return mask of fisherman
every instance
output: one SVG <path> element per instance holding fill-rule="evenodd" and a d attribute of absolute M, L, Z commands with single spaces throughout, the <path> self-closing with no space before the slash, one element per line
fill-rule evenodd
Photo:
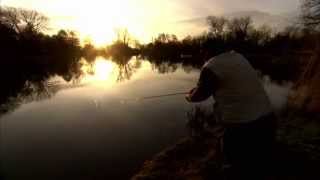
<path fill-rule="evenodd" d="M 275 119 L 269 99 L 258 76 L 258 74 L 250 64 L 241 54 L 232 51 L 212 58 L 203 66 L 197 86 L 190 91 L 185 98 L 190 102 L 198 102 L 203 101 L 212 96 L 215 100 L 217 109 L 220 119 L 218 123 L 225 127 L 225 132 L 223 140 L 223 150 L 227 163 L 231 165 L 231 169 L 237 169 L 236 172 L 243 174 L 249 179 L 248 174 L 259 174 L 264 167 L 261 165 L 266 165 L 271 156 L 274 134 L 274 123 Z"/>

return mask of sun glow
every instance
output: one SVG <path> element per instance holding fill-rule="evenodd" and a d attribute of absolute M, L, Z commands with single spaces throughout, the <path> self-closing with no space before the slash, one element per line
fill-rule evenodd
<path fill-rule="evenodd" d="M 95 64 L 89 64 L 84 62 L 81 69 L 84 75 L 83 79 L 81 80 L 85 83 L 93 83 L 106 86 L 108 85 L 112 85 L 116 83 L 117 77 L 117 72 L 118 68 L 116 64 L 109 60 L 107 60 L 101 57 L 100 57 L 93 63 Z"/>
<path fill-rule="evenodd" d="M 68 8 L 70 15 L 74 17 L 72 21 L 68 23 L 72 28 L 79 32 L 81 40 L 88 39 L 93 42 L 97 46 L 102 46 L 111 43 L 115 39 L 116 35 L 116 28 L 129 27 L 134 26 L 130 22 L 125 19 L 132 14 L 132 9 L 128 8 L 126 3 L 121 3 L 121 0 L 117 1 L 103 0 L 105 1 L 97 0 L 92 0 L 89 2 L 85 1 L 73 2 L 77 8 Z"/>
<path fill-rule="evenodd" d="M 112 3 L 109 1 L 93 0 L 94 2 L 91 1 L 89 5 L 85 3 L 80 6 L 80 9 L 82 9 L 86 12 L 80 11 L 79 13 L 78 11 L 76 16 L 77 18 L 74 23 L 75 28 L 79 31 L 82 36 L 86 36 L 93 41 L 94 45 L 101 46 L 110 43 L 115 39 L 116 29 L 122 27 L 129 27 L 133 25 L 128 22 L 129 21 L 125 21 L 125 17 L 129 17 L 131 13 L 130 9 L 126 7 L 126 4 L 121 4 L 117 1 L 112 1 Z"/>
<path fill-rule="evenodd" d="M 50 26 L 47 33 L 51 34 L 55 34 L 58 30 L 62 29 L 75 31 L 79 36 L 82 43 L 90 41 L 96 46 L 101 47 L 112 43 L 117 37 L 116 30 L 126 28 L 134 39 L 138 39 L 142 43 L 149 42 L 160 33 L 177 33 L 178 37 L 180 31 L 174 22 L 183 19 L 188 19 L 188 11 L 183 9 L 181 5 L 174 1 L 168 0 L 90 0 L 20 0 L 2 0 L 4 5 L 36 10 L 48 16 L 50 20 Z M 183 28 L 181 28 L 187 32 L 192 32 Z"/>
<path fill-rule="evenodd" d="M 109 78 L 112 73 L 114 69 L 114 66 L 110 61 L 98 60 L 95 63 L 94 67 L 95 71 L 95 74 L 98 79 L 105 80 Z"/>

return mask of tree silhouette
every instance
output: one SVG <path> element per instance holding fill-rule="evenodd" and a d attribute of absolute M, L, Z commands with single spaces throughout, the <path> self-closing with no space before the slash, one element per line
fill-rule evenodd
<path fill-rule="evenodd" d="M 1 21 L 8 26 L 15 30 L 17 33 L 21 33 L 25 32 L 30 33 L 30 32 L 34 33 L 38 33 L 42 31 L 47 29 L 49 20 L 47 17 L 36 11 L 17 8 L 11 7 L 4 7 L 0 9 L 0 11 Z"/>
<path fill-rule="evenodd" d="M 132 38 L 129 32 L 126 28 L 122 29 L 120 28 L 116 30 L 117 38 L 116 42 L 120 43 L 120 42 L 127 46 L 129 46 L 129 45 L 131 42 Z"/>
<path fill-rule="evenodd" d="M 17 8 L 11 7 L 1 7 L 0 10 L 0 17 L 1 23 L 16 31 L 18 33 L 20 33 L 20 28 L 19 24 L 20 24 L 19 10 Z"/>
<path fill-rule="evenodd" d="M 242 17 L 238 18 L 235 18 L 228 22 L 227 26 L 229 31 L 233 37 L 234 38 L 240 40 L 245 40 L 248 34 L 250 29 L 252 29 L 252 19 L 249 17 Z"/>
<path fill-rule="evenodd" d="M 49 19 L 45 16 L 36 11 L 31 10 L 22 10 L 21 8 L 20 13 L 22 24 L 25 24 L 25 29 L 26 31 L 37 32 L 37 33 L 43 31 L 43 30 L 47 30 L 48 26 L 48 23 Z"/>
<path fill-rule="evenodd" d="M 254 29 L 250 32 L 250 36 L 249 37 L 253 44 L 254 43 L 258 45 L 264 45 L 269 41 L 271 40 L 272 30 L 269 26 L 265 25 L 262 26 L 256 29 Z"/>
<path fill-rule="evenodd" d="M 208 16 L 207 18 L 207 22 L 209 26 L 210 29 L 209 29 L 211 33 L 213 33 L 214 36 L 221 36 L 224 31 L 226 30 L 226 26 L 228 22 L 228 20 L 226 18 L 222 17 L 212 16 Z"/>

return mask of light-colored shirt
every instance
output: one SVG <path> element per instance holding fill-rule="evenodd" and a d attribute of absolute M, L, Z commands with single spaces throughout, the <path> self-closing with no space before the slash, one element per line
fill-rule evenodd
<path fill-rule="evenodd" d="M 260 117 L 272 112 L 272 109 L 270 101 L 265 91 L 256 71 L 250 64 L 241 54 L 231 51 L 232 52 L 225 53 L 212 58 L 203 66 L 203 70 L 205 69 L 211 71 L 216 76 L 219 81 L 218 87 L 214 93 L 214 98 L 217 104 L 218 111 L 221 113 L 221 123 L 235 124 L 252 122 L 256 120 Z"/>

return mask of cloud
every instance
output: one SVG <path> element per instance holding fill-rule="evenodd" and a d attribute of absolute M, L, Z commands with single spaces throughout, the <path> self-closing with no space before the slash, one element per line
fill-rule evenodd
<path fill-rule="evenodd" d="M 300 4 L 300 0 L 178 0 L 181 5 L 188 9 L 191 14 L 204 15 L 210 14 L 214 14 L 227 13 L 237 11 L 258 10 L 273 13 L 281 13 L 293 11 L 297 10 Z"/>

